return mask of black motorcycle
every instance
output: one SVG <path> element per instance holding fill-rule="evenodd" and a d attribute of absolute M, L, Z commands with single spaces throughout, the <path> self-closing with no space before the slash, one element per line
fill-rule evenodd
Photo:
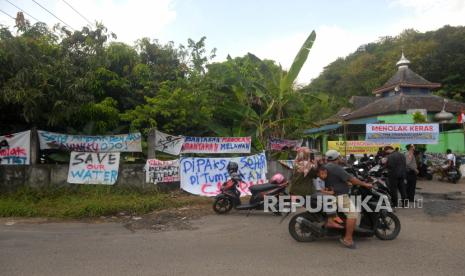
<path fill-rule="evenodd" d="M 356 228 L 354 232 L 354 236 L 365 237 L 375 236 L 382 240 L 393 240 L 399 235 L 401 228 L 400 219 L 393 213 L 383 208 L 375 212 L 378 202 L 381 197 L 387 197 L 384 202 L 391 202 L 389 194 L 382 188 L 378 188 L 379 185 L 375 184 L 372 190 L 357 186 L 352 187 L 351 195 L 360 195 L 362 199 L 368 196 L 372 198 L 368 201 L 368 205 L 374 212 L 361 211 L 360 223 Z M 297 241 L 302 242 L 310 242 L 329 236 L 339 236 L 344 235 L 345 229 L 326 228 L 325 225 L 328 218 L 325 212 L 321 211 L 317 212 L 311 212 L 307 211 L 294 215 L 291 219 L 288 226 L 290 235 Z M 312 208 L 316 208 L 316 198 L 312 197 L 311 202 Z M 342 213 L 337 216 L 346 217 Z"/>
<path fill-rule="evenodd" d="M 240 210 L 264 210 L 264 196 L 273 196 L 278 197 L 283 194 L 287 194 L 286 190 L 288 183 L 282 175 L 278 174 L 272 177 L 269 184 L 261 184 L 250 186 L 249 189 L 252 194 L 248 203 L 242 204 L 240 197 L 241 193 L 238 188 L 242 180 L 239 173 L 236 171 L 228 169 L 230 172 L 230 179 L 224 183 L 221 188 L 221 193 L 216 196 L 213 205 L 213 210 L 219 214 L 226 214 L 233 208 Z M 280 214 L 279 212 L 275 212 L 275 214 Z"/>

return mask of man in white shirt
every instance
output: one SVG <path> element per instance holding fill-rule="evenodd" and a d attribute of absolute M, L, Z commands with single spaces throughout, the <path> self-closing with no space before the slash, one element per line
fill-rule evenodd
<path fill-rule="evenodd" d="M 456 157 L 449 148 L 448 150 L 447 148 L 446 154 L 447 152 L 447 156 L 448 168 L 450 169 L 455 167 L 456 161 Z"/>

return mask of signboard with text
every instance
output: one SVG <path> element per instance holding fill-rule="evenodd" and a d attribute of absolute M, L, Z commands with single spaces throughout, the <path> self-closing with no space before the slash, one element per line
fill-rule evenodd
<path fill-rule="evenodd" d="M 76 152 L 71 152 L 68 175 L 68 183 L 79 184 L 99 184 L 112 185 L 116 182 L 118 175 L 120 153 L 98 153 Z"/>
<path fill-rule="evenodd" d="M 242 195 L 250 194 L 248 187 L 257 184 L 261 184 L 266 183 L 267 165 L 265 153 L 255 155 L 232 158 L 182 158 L 180 162 L 181 188 L 186 191 L 193 194 L 207 196 L 214 196 L 218 194 L 223 183 L 229 179 L 229 175 L 226 168 L 229 162 L 236 162 L 239 166 L 239 171 L 243 180 L 239 187 Z"/>
<path fill-rule="evenodd" d="M 439 128 L 439 124 L 366 124 L 366 141 L 378 143 L 390 143 L 413 144 L 438 144 Z"/>

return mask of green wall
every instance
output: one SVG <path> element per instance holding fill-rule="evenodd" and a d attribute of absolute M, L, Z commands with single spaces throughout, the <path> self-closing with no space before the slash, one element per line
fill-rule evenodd
<path fill-rule="evenodd" d="M 451 149 L 455 153 L 465 153 L 465 148 L 464 133 L 459 130 L 452 130 L 454 131 L 444 132 L 440 133 L 439 138 L 439 143 L 435 145 L 427 145 L 427 152 L 438 153 L 445 153 L 447 149 Z"/>

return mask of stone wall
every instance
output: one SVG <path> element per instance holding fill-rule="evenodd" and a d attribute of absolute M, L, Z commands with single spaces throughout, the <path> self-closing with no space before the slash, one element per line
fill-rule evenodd
<path fill-rule="evenodd" d="M 0 166 L 0 192 L 11 192 L 23 187 L 30 187 L 40 189 L 50 187 L 67 187 L 76 186 L 76 184 L 71 184 L 67 183 L 68 165 L 37 164 L 28 166 L 20 165 L 9 165 Z M 180 183 L 161 183 L 155 186 L 154 184 L 145 182 L 145 177 L 144 164 L 120 164 L 119 173 L 117 181 L 114 186 L 140 190 L 150 190 L 156 188 L 165 191 L 179 189 Z M 280 171 L 287 179 L 290 175 L 290 171 L 286 169 L 276 161 L 268 161 L 268 179 L 275 173 Z"/>

